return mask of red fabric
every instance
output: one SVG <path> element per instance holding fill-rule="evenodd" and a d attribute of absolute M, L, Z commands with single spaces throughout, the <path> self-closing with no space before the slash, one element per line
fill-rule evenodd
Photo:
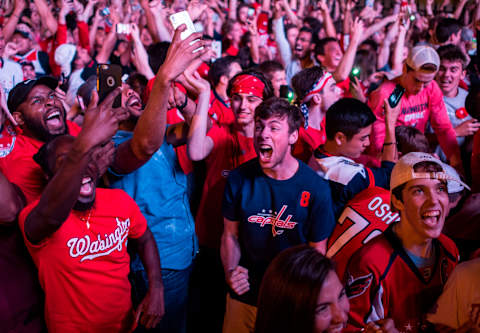
<path fill-rule="evenodd" d="M 208 113 L 210 117 L 214 124 L 222 126 L 225 125 L 232 125 L 235 121 L 235 116 L 230 106 L 230 102 L 227 104 L 216 96 L 212 89 L 210 100 L 210 107 Z"/>
<path fill-rule="evenodd" d="M 265 85 L 262 81 L 253 75 L 244 74 L 236 77 L 232 85 L 231 95 L 242 93 L 252 95 L 263 99 L 263 92 Z"/>
<path fill-rule="evenodd" d="M 401 113 L 396 124 L 397 126 L 402 125 L 415 127 L 423 133 L 424 131 L 429 120 L 442 149 L 448 158 L 456 155 L 460 161 L 460 150 L 456 138 L 456 134 L 448 116 L 442 93 L 437 83 L 433 80 L 416 95 L 408 95 L 406 92 L 401 99 Z M 372 133 L 370 137 L 371 143 L 369 150 L 369 156 L 377 157 L 381 151 L 385 136 L 385 125 L 383 105 L 385 99 L 389 97 L 393 91 L 398 81 L 386 81 L 376 90 L 372 92 L 368 103 L 377 118 L 373 126 Z"/>
<path fill-rule="evenodd" d="M 406 253 L 399 248 L 400 244 L 393 247 L 386 236 L 391 230 L 387 231 L 369 242 L 356 252 L 349 262 L 345 278 L 348 282 L 350 309 L 348 325 L 346 332 L 358 331 L 365 326 L 365 323 L 379 317 L 393 319 L 396 327 L 399 331 L 415 333 L 421 332 L 422 320 L 427 312 L 431 309 L 441 292 L 448 277 L 458 262 L 458 251 L 454 242 L 443 234 L 434 242 L 438 244 L 435 255 L 435 265 L 421 269 L 416 268 Z"/>
<path fill-rule="evenodd" d="M 185 174 L 190 174 L 193 170 L 193 162 L 188 158 L 187 151 L 187 145 L 182 145 L 175 148 L 175 150 L 180 166 Z M 167 124 L 171 125 L 174 124 L 179 123 L 184 121 L 184 118 L 176 108 L 167 111 Z"/>
<path fill-rule="evenodd" d="M 224 52 L 228 55 L 233 56 L 237 56 L 239 51 L 240 50 L 232 45 L 230 45 L 230 47 Z"/>
<path fill-rule="evenodd" d="M 469 87 L 465 81 L 464 80 L 460 80 L 459 85 L 459 87 L 464 89 L 465 90 L 469 91 Z"/>
<path fill-rule="evenodd" d="M 49 53 L 49 59 L 50 67 L 52 71 L 52 75 L 56 77 L 60 77 L 61 73 L 61 68 L 60 66 L 56 64 L 54 57 L 55 51 L 57 47 L 67 42 L 67 28 L 65 24 L 60 24 L 59 22 L 58 26 L 55 40 L 53 43 L 52 48 Z"/>
<path fill-rule="evenodd" d="M 45 293 L 45 318 L 49 332 L 130 332 L 135 324 L 130 292 L 131 288 L 128 278 L 130 259 L 127 249 L 127 238 L 133 239 L 141 237 L 146 230 L 147 224 L 137 205 L 123 190 L 100 189 L 96 189 L 96 201 L 91 211 L 82 212 L 72 211 L 67 219 L 59 229 L 39 244 L 33 245 L 26 239 L 24 231 L 25 219 L 38 202 L 32 203 L 20 213 L 19 224 L 28 249 L 38 269 L 39 281 Z M 81 219 L 88 219 L 90 212 L 89 229 Z"/>
<path fill-rule="evenodd" d="M 400 220 L 399 214 L 391 212 L 390 207 L 390 192 L 380 187 L 373 186 L 364 190 L 355 196 L 347 205 L 339 218 L 331 235 L 328 240 L 327 247 L 327 256 L 335 261 L 336 265 L 336 271 L 339 277 L 344 277 L 348 262 L 354 253 L 370 240 L 385 231 L 389 224 Z"/>
<path fill-rule="evenodd" d="M 208 79 L 208 75 L 210 68 L 205 62 L 202 62 L 200 66 L 198 67 L 197 71 L 202 78 L 207 79 Z"/>
<path fill-rule="evenodd" d="M 302 126 L 299 130 L 299 137 L 293 148 L 293 154 L 296 158 L 301 160 L 306 163 L 308 163 L 312 155 L 314 150 L 319 146 L 325 143 L 326 139 L 325 126 L 325 117 L 321 123 L 321 130 L 315 129 L 310 126 L 306 129 Z"/>
<path fill-rule="evenodd" d="M 336 86 L 342 90 L 342 97 L 345 98 L 349 98 L 353 97 L 351 93 L 350 92 L 350 77 L 346 77 L 348 78 L 343 81 L 336 84 Z"/>
<path fill-rule="evenodd" d="M 201 200 L 198 212 L 196 218 L 196 230 L 200 245 L 215 249 L 219 249 L 220 245 L 220 239 L 223 232 L 223 216 L 221 210 L 221 204 L 227 177 L 229 172 L 243 163 L 257 156 L 253 146 L 253 138 L 248 138 L 237 132 L 232 127 L 222 126 L 213 126 L 207 134 L 212 140 L 214 144 L 213 149 L 206 160 L 206 168 L 207 172 Z"/>
<path fill-rule="evenodd" d="M 87 23 L 82 21 L 77 21 L 78 32 L 79 38 L 79 45 L 83 48 L 90 52 L 89 33 L 89 28 Z"/>
<path fill-rule="evenodd" d="M 268 34 L 268 22 L 269 16 L 268 18 L 268 13 L 264 12 L 261 12 L 258 16 L 257 21 L 257 25 L 258 33 L 262 35 L 263 34 Z"/>
<path fill-rule="evenodd" d="M 28 203 L 32 202 L 40 196 L 43 189 L 46 184 L 44 174 L 39 165 L 33 161 L 33 156 L 44 143 L 22 134 L 20 129 L 17 129 L 17 133 L 13 147 L 8 155 L 0 158 L 0 170 L 6 177 L 9 181 L 19 186 L 26 198 Z M 80 127 L 74 123 L 67 121 L 68 127 L 71 135 L 76 136 L 80 131 Z"/>
<path fill-rule="evenodd" d="M 144 92 L 144 96 L 142 96 L 142 100 L 144 104 L 146 104 L 150 95 L 151 91 L 152 91 L 155 80 L 155 77 L 153 77 L 153 78 L 149 80 L 146 87 Z"/>

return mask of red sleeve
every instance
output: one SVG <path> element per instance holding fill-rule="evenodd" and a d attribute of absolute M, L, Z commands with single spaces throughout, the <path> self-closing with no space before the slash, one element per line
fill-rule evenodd
<path fill-rule="evenodd" d="M 89 35 L 89 28 L 87 23 L 82 21 L 78 21 L 77 23 L 79 38 L 79 45 L 83 48 L 90 52 Z"/>
<path fill-rule="evenodd" d="M 134 239 L 141 237 L 145 232 L 147 228 L 147 222 L 145 218 L 141 212 L 140 209 L 136 203 L 127 193 L 122 190 L 118 190 L 121 194 L 118 201 L 120 203 L 126 207 L 130 207 L 130 211 L 129 215 L 130 219 L 130 225 L 128 237 Z"/>
<path fill-rule="evenodd" d="M 67 41 L 67 26 L 64 24 L 60 24 L 59 22 L 56 36 L 56 45 L 57 47 L 62 44 L 65 44 Z"/>
<path fill-rule="evenodd" d="M 155 81 L 156 76 L 154 77 L 148 81 L 146 88 L 145 88 L 143 96 L 142 95 L 143 103 L 146 104 L 148 100 L 148 99 L 153 88 L 153 85 Z"/>
<path fill-rule="evenodd" d="M 448 158 L 456 155 L 460 161 L 460 150 L 456 138 L 456 134 L 448 116 L 442 93 L 436 82 L 432 81 L 431 91 L 429 101 L 430 114 L 429 119 L 432 127 L 439 142 L 440 146 Z"/>
<path fill-rule="evenodd" d="M 375 267 L 378 263 L 366 252 L 364 247 L 353 256 L 348 265 L 345 278 L 346 279 L 347 291 L 350 303 L 350 309 L 348 323 L 346 331 L 351 332 L 357 331 L 365 326 L 366 322 L 371 321 L 367 318 L 369 313 L 375 313 L 377 314 L 384 313 L 384 318 L 388 316 L 388 306 L 384 306 L 385 301 L 381 292 L 379 292 L 380 271 L 379 267 Z"/>

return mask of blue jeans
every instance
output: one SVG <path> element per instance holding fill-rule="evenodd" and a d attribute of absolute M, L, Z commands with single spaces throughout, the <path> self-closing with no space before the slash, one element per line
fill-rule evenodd
<path fill-rule="evenodd" d="M 143 326 L 139 325 L 135 332 L 153 332 L 184 333 L 186 330 L 186 320 L 189 282 L 192 269 L 192 264 L 184 270 L 175 270 L 163 269 L 161 270 L 164 289 L 164 293 L 165 315 L 157 326 L 153 329 L 147 331 Z M 143 270 L 132 272 L 133 280 L 132 285 L 135 306 L 139 304 L 148 291 L 148 280 L 147 273 Z"/>

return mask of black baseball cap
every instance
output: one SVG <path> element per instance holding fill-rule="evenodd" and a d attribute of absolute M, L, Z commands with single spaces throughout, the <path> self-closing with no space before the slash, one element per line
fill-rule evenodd
<path fill-rule="evenodd" d="M 11 113 L 15 112 L 19 106 L 21 104 L 26 101 L 28 95 L 32 89 L 36 86 L 40 85 L 44 85 L 54 90 L 55 90 L 58 85 L 58 80 L 52 77 L 48 76 L 44 76 L 34 80 L 26 80 L 18 84 L 12 89 L 10 90 L 7 103 L 8 108 Z"/>

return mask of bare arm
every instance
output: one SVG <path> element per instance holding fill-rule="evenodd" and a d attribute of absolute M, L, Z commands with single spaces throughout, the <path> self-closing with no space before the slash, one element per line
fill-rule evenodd
<path fill-rule="evenodd" d="M 137 24 L 131 24 L 131 33 L 133 44 L 133 51 L 134 55 L 131 59 L 139 73 L 143 74 L 148 80 L 152 79 L 155 75 L 152 70 L 149 64 L 148 59 L 148 55 L 140 39 L 139 30 Z"/>
<path fill-rule="evenodd" d="M 383 145 L 382 161 L 396 162 L 398 158 L 396 141 L 395 132 L 396 123 L 399 115 L 401 111 L 401 102 L 396 107 L 392 109 L 388 103 L 388 98 L 384 100 L 385 120 L 385 137 Z"/>
<path fill-rule="evenodd" d="M 11 38 L 14 32 L 19 21 L 20 16 L 25 8 L 26 8 L 26 4 L 25 0 L 15 0 L 14 10 L 13 10 L 12 14 L 4 25 L 2 30 L 3 30 L 4 39 L 7 41 Z"/>
<path fill-rule="evenodd" d="M 232 221 L 224 218 L 224 231 L 221 240 L 221 246 L 220 250 L 222 263 L 224 268 L 227 284 L 231 287 L 233 291 L 240 295 L 243 294 L 249 290 L 248 273 L 247 269 L 238 265 L 241 257 L 240 246 L 238 241 L 239 229 L 239 221 Z"/>
<path fill-rule="evenodd" d="M 115 26 L 115 22 L 113 27 L 107 35 L 105 39 L 104 43 L 101 49 L 95 58 L 98 63 L 107 63 L 114 48 L 117 40 L 117 36 Z"/>
<path fill-rule="evenodd" d="M 336 82 L 341 82 L 346 80 L 352 69 L 355 57 L 355 55 L 363 33 L 363 23 L 357 18 L 356 18 L 351 31 L 352 31 L 350 43 L 337 68 L 333 74 L 333 76 Z"/>
<path fill-rule="evenodd" d="M 0 202 L 0 225 L 11 224 L 9 223 L 15 222 L 16 218 L 21 210 L 25 205 L 25 200 L 19 188 L 9 182 L 7 178 L 0 171 L 0 193 L 2 193 L 2 199 Z"/>
<path fill-rule="evenodd" d="M 379 22 L 375 24 L 369 26 L 365 31 L 362 37 L 361 42 L 367 39 L 374 33 L 382 29 L 388 24 L 393 22 L 397 19 L 397 15 L 392 15 L 386 17 Z"/>
<path fill-rule="evenodd" d="M 457 4 L 456 9 L 453 15 L 455 19 L 459 19 L 465 6 L 465 4 L 469 1 L 467 0 L 460 0 Z"/>
<path fill-rule="evenodd" d="M 158 1 L 153 1 L 149 3 L 150 10 L 153 15 L 155 22 L 157 35 L 157 39 L 160 41 L 165 41 L 170 42 L 172 41 L 172 37 L 166 27 L 165 16 L 163 12 L 162 6 L 160 2 Z"/>
<path fill-rule="evenodd" d="M 137 322 L 139 322 L 148 329 L 154 328 L 159 323 L 165 312 L 164 301 L 164 290 L 161 273 L 160 259 L 158 249 L 154 238 L 149 228 L 147 228 L 144 234 L 139 239 L 132 239 L 147 274 L 148 280 L 148 290 L 146 295 L 137 309 L 136 314 Z"/>
<path fill-rule="evenodd" d="M 329 12 L 329 9 L 327 5 L 325 0 L 321 0 L 318 2 L 322 15 L 323 19 L 327 37 L 331 37 L 336 38 L 336 30 Z"/>
<path fill-rule="evenodd" d="M 169 90 L 174 81 L 187 67 L 192 62 L 208 51 L 205 47 L 202 51 L 193 53 L 193 51 L 205 44 L 201 39 L 201 35 L 197 33 L 191 35 L 183 41 L 180 38 L 180 33 L 185 30 L 186 26 L 182 24 L 176 31 L 171 45 L 168 50 L 166 60 L 159 69 L 148 101 L 145 110 L 139 119 L 135 128 L 132 139 L 125 142 L 119 146 L 113 167 L 115 171 L 125 174 L 133 171 L 149 160 L 152 155 L 159 149 L 163 142 L 166 125 L 166 115 L 168 104 Z M 191 42 L 198 39 L 201 40 L 191 45 Z"/>
<path fill-rule="evenodd" d="M 38 10 L 40 16 L 42 20 L 42 25 L 48 29 L 48 30 L 52 35 L 56 33 L 58 26 L 58 25 L 57 21 L 48 7 L 48 6 L 45 0 L 34 0 L 34 2 Z"/>
<path fill-rule="evenodd" d="M 237 0 L 228 0 L 229 2 L 229 6 L 228 19 L 235 20 L 237 19 Z"/>

